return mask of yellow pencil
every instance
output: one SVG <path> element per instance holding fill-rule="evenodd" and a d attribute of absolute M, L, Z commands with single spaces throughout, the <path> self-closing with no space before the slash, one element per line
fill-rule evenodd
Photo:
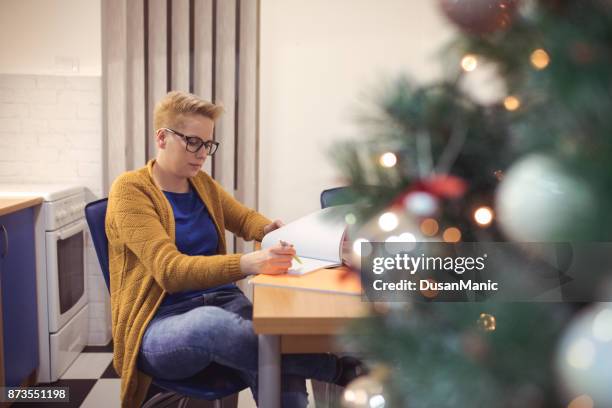
<path fill-rule="evenodd" d="M 286 242 L 287 241 L 280 240 L 280 242 L 281 246 L 286 247 L 288 246 L 293 247 L 293 245 Z M 294 254 L 293 259 L 295 259 L 298 263 L 302 264 L 302 262 L 298 256 Z"/>

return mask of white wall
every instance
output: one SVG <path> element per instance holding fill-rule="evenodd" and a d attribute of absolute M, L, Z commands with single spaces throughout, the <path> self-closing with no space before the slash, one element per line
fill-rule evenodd
<path fill-rule="evenodd" d="M 101 79 L 97 77 L 56 76 L 0 74 L 0 183 L 76 183 L 86 186 L 97 196 L 101 196 Z"/>
<path fill-rule="evenodd" d="M 72 75 L 101 76 L 101 23 L 100 0 L 0 0 L 0 73 L 11 74 Z"/>
<path fill-rule="evenodd" d="M 358 133 L 351 116 L 363 98 L 363 94 L 371 89 L 378 90 L 383 81 L 403 71 L 422 81 L 431 80 L 443 72 L 436 54 L 452 33 L 452 28 L 440 14 L 437 1 L 375 0 L 261 0 L 260 123 L 260 175 L 259 210 L 266 215 L 288 221 L 319 208 L 319 195 L 322 189 L 340 185 L 330 159 L 326 156 L 325 151 L 332 141 Z"/>

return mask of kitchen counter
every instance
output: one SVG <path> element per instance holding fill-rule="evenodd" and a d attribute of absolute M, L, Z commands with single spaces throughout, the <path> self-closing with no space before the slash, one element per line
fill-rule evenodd
<path fill-rule="evenodd" d="M 0 216 L 6 215 L 17 211 L 26 208 L 42 204 L 42 197 L 16 197 L 14 198 L 0 198 Z"/>

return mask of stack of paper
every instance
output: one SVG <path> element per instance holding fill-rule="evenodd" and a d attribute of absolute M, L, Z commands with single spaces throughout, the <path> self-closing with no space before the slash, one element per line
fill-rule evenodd
<path fill-rule="evenodd" d="M 297 256 L 301 259 L 302 265 L 294 259 L 288 273 L 301 275 L 319 269 L 342 265 L 342 244 L 346 230 L 346 225 L 343 217 L 332 216 L 332 213 L 342 213 L 342 206 L 323 209 L 298 219 L 278 229 L 267 234 L 262 241 L 262 250 L 276 245 L 282 240 L 294 245 Z"/>

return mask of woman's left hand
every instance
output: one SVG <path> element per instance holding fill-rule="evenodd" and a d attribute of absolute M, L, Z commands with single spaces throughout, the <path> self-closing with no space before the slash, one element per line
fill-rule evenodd
<path fill-rule="evenodd" d="M 277 219 L 270 224 L 266 225 L 263 230 L 264 234 L 265 235 L 285 225 L 282 221 Z"/>

